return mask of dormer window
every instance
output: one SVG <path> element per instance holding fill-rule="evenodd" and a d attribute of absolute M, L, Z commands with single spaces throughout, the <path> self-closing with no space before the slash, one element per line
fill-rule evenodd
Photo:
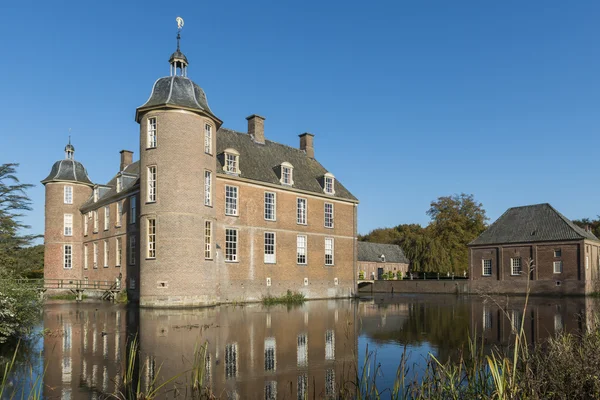
<path fill-rule="evenodd" d="M 225 172 L 233 174 L 240 174 L 239 165 L 239 153 L 234 149 L 229 148 L 224 151 L 225 158 L 224 167 Z"/>
<path fill-rule="evenodd" d="M 119 194 L 122 189 L 122 177 L 117 177 L 116 186 L 116 190 Z"/>
<path fill-rule="evenodd" d="M 98 188 L 94 188 L 93 193 L 93 201 L 96 202 L 98 201 L 99 190 Z"/>
<path fill-rule="evenodd" d="M 293 181 L 293 165 L 288 162 L 283 162 L 281 165 L 281 177 L 280 181 L 282 184 L 292 186 L 294 182 Z"/>
<path fill-rule="evenodd" d="M 335 181 L 335 177 L 330 173 L 326 173 L 324 176 L 324 192 L 327 194 L 331 194 L 331 195 L 335 194 L 335 185 L 334 187 Z"/>
<path fill-rule="evenodd" d="M 380 256 L 381 262 L 385 263 L 385 255 L 381 254 L 383 255 Z"/>

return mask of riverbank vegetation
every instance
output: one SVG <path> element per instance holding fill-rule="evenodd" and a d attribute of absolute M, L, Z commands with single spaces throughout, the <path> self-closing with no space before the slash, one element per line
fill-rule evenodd
<path fill-rule="evenodd" d="M 41 269 L 43 264 L 43 249 L 38 248 L 31 248 L 31 244 L 39 236 L 23 234 L 23 230 L 30 228 L 23 224 L 20 219 L 25 211 L 31 210 L 31 202 L 25 191 L 33 185 L 20 183 L 16 175 L 17 164 L 2 164 L 0 168 L 0 343 L 4 343 L 27 333 L 39 317 L 40 307 L 40 298 L 35 288 L 16 284 L 15 279 L 27 277 Z"/>
<path fill-rule="evenodd" d="M 278 304 L 297 305 L 301 304 L 305 302 L 305 295 L 299 292 L 293 292 L 288 289 L 286 294 L 281 296 L 272 296 L 270 295 L 262 297 L 262 304 L 267 306 L 272 305 Z"/>
<path fill-rule="evenodd" d="M 486 228 L 487 216 L 482 204 L 476 201 L 473 195 L 463 194 L 441 197 L 431 203 L 427 214 L 431 219 L 429 226 L 423 227 L 418 224 L 404 224 L 391 228 L 378 228 L 365 235 L 361 235 L 358 239 L 362 241 L 392 244 L 396 244 L 400 246 L 411 263 L 411 270 L 419 272 L 430 272 L 453 273 L 457 275 L 463 275 L 468 264 L 468 253 L 467 244 L 481 234 Z"/>

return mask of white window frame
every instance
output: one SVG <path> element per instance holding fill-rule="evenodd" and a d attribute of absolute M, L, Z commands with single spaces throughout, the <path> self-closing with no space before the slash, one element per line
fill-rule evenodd
<path fill-rule="evenodd" d="M 63 232 L 64 236 L 73 236 L 73 214 L 64 214 L 63 219 Z"/>
<path fill-rule="evenodd" d="M 239 158 L 239 152 L 233 149 L 226 149 L 224 152 L 224 170 L 226 173 L 240 175 Z"/>
<path fill-rule="evenodd" d="M 323 190 L 325 194 L 334 195 L 335 193 L 335 177 L 330 173 L 326 173 L 324 176 L 323 186 Z"/>
<path fill-rule="evenodd" d="M 307 225 L 307 204 L 308 202 L 306 198 L 297 197 L 297 224 L 302 225 Z"/>
<path fill-rule="evenodd" d="M 264 219 L 268 221 L 276 221 L 276 199 L 277 197 L 275 192 L 270 192 L 266 191 L 264 194 Z M 272 218 L 267 218 L 270 216 Z"/>
<path fill-rule="evenodd" d="M 306 332 L 301 334 L 297 335 L 297 366 L 304 367 L 308 366 L 308 342 Z"/>
<path fill-rule="evenodd" d="M 326 360 L 330 361 L 335 360 L 335 331 L 333 330 L 327 330 L 325 333 L 325 360 Z"/>
<path fill-rule="evenodd" d="M 264 264 L 276 264 L 276 232 L 264 232 Z"/>
<path fill-rule="evenodd" d="M 117 201 L 116 204 L 116 217 L 115 226 L 117 227 L 121 227 L 122 225 L 123 206 L 123 202 L 121 201 Z"/>
<path fill-rule="evenodd" d="M 122 258 L 122 242 L 121 237 L 117 237 L 115 240 L 115 246 L 116 250 L 115 255 L 115 267 L 119 267 L 121 266 Z"/>
<path fill-rule="evenodd" d="M 516 276 L 521 275 L 522 271 L 521 257 L 510 258 L 511 266 L 511 274 L 512 276 Z"/>
<path fill-rule="evenodd" d="M 88 234 L 89 224 L 90 212 L 83 214 L 84 228 L 84 236 L 87 236 Z"/>
<path fill-rule="evenodd" d="M 73 246 L 69 244 L 65 244 L 64 246 L 63 244 L 63 268 L 66 269 L 72 269 L 73 267 Z"/>
<path fill-rule="evenodd" d="M 238 199 L 239 201 L 239 187 L 230 185 L 225 185 L 225 215 L 232 216 L 238 216 L 239 214 Z"/>
<path fill-rule="evenodd" d="M 104 209 L 104 229 L 105 231 L 109 230 L 110 220 L 110 206 L 105 206 Z"/>
<path fill-rule="evenodd" d="M 211 155 L 213 154 L 212 149 L 212 126 L 209 124 L 205 124 L 205 133 L 204 152 L 207 154 Z"/>
<path fill-rule="evenodd" d="M 136 221 L 137 199 L 135 195 L 130 197 L 130 205 L 129 209 L 130 217 L 129 215 L 130 224 L 134 224 L 137 222 Z"/>
<path fill-rule="evenodd" d="M 558 248 L 560 249 L 554 249 L 554 257 L 557 258 L 562 256 L 562 249 Z"/>
<path fill-rule="evenodd" d="M 129 236 L 129 249 L 128 256 L 129 265 L 135 265 L 136 263 L 136 253 L 135 255 L 136 249 L 136 238 L 133 234 Z"/>
<path fill-rule="evenodd" d="M 325 202 L 324 205 L 324 227 L 327 228 L 334 228 L 334 204 L 332 203 Z M 330 211 L 328 214 L 328 206 L 330 206 Z"/>
<path fill-rule="evenodd" d="M 206 219 L 205 224 L 205 249 L 204 256 L 206 260 L 211 260 L 213 259 L 212 254 L 212 235 L 213 230 L 212 228 L 213 226 L 212 221 Z"/>
<path fill-rule="evenodd" d="M 280 183 L 287 186 L 293 186 L 294 182 L 293 177 L 293 170 L 294 168 L 292 164 L 288 162 L 283 162 L 281 165 L 281 169 L 280 176 L 281 174 Z"/>
<path fill-rule="evenodd" d="M 156 165 L 152 165 L 147 167 L 147 202 L 152 203 L 156 202 L 157 194 L 157 169 Z"/>
<path fill-rule="evenodd" d="M 265 360 L 264 358 L 265 363 L 264 368 L 265 366 L 265 371 L 270 372 L 275 372 L 277 367 L 276 346 L 276 339 L 273 337 L 266 337 L 264 343 L 264 352 Z"/>
<path fill-rule="evenodd" d="M 482 324 L 482 328 L 484 331 L 489 330 L 492 328 L 493 321 L 492 320 L 492 313 L 490 309 L 486 307 L 483 308 Z"/>
<path fill-rule="evenodd" d="M 225 378 L 227 379 L 232 378 L 236 378 L 238 375 L 238 365 L 239 361 L 238 352 L 238 342 L 233 342 L 235 343 L 230 343 L 226 344 L 225 349 L 224 361 L 225 367 Z"/>
<path fill-rule="evenodd" d="M 558 274 L 562 273 L 563 269 L 563 264 L 562 260 L 558 260 L 560 261 L 554 261 L 553 264 L 553 272 L 554 274 Z"/>
<path fill-rule="evenodd" d="M 157 118 L 155 117 L 149 117 L 147 123 L 147 148 L 156 148 L 157 146 Z"/>
<path fill-rule="evenodd" d="M 71 185 L 65 185 L 64 188 L 64 204 L 73 204 L 73 186 Z"/>
<path fill-rule="evenodd" d="M 97 187 L 93 189 L 93 201 L 96 202 L 98 201 L 99 197 L 99 190 Z"/>
<path fill-rule="evenodd" d="M 333 266 L 334 264 L 334 259 L 335 247 L 334 238 L 330 237 L 326 237 L 325 240 L 325 249 L 324 253 L 325 263 L 326 266 Z"/>
<path fill-rule="evenodd" d="M 88 268 L 88 244 L 84 244 L 84 269 L 87 270 Z"/>
<path fill-rule="evenodd" d="M 156 259 L 156 218 L 148 218 L 147 221 L 147 259 Z"/>
<path fill-rule="evenodd" d="M 585 262 L 585 268 L 588 269 L 589 267 L 589 255 L 586 255 Z"/>
<path fill-rule="evenodd" d="M 107 269 L 109 265 L 108 261 L 109 257 L 109 244 L 108 240 L 104 240 L 103 257 L 104 255 L 103 263 L 104 263 L 103 267 Z"/>
<path fill-rule="evenodd" d="M 492 274 L 492 259 L 482 259 L 482 276 L 491 276 Z M 490 272 L 486 273 L 486 263 L 490 264 L 489 265 L 489 271 Z"/>
<path fill-rule="evenodd" d="M 93 222 L 93 233 L 97 233 L 99 229 L 99 223 L 98 210 L 94 210 L 93 212 L 92 210 Z"/>
<path fill-rule="evenodd" d="M 93 244 L 93 268 L 96 269 L 98 268 L 98 244 L 99 243 L 95 242 Z"/>
<path fill-rule="evenodd" d="M 204 205 L 207 206 L 212 206 L 212 172 L 208 170 L 204 170 Z"/>
<path fill-rule="evenodd" d="M 234 228 L 225 228 L 225 262 L 239 262 L 238 256 L 239 240 L 239 233 L 238 229 Z"/>
<path fill-rule="evenodd" d="M 307 265 L 307 235 L 297 235 L 297 264 L 300 265 Z"/>

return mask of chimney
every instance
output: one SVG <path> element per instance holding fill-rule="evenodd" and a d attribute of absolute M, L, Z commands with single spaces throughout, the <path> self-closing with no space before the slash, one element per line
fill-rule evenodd
<path fill-rule="evenodd" d="M 299 135 L 300 139 L 300 150 L 304 150 L 309 158 L 314 159 L 314 147 L 313 143 L 314 135 L 310 133 L 304 133 Z"/>
<path fill-rule="evenodd" d="M 258 115 L 254 114 L 247 117 L 248 123 L 248 133 L 256 143 L 265 144 L 264 127 L 264 122 L 265 118 Z"/>
<path fill-rule="evenodd" d="M 120 171 L 123 171 L 128 165 L 132 164 L 133 152 L 127 150 L 123 150 L 119 152 L 121 156 L 120 159 Z"/>

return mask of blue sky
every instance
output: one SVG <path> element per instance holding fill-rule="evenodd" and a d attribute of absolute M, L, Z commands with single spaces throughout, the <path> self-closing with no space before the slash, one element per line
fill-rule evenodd
<path fill-rule="evenodd" d="M 132 149 L 138 159 L 138 126 L 134 120 L 135 108 L 145 102 L 156 79 L 169 74 L 167 59 L 175 49 L 176 15 L 185 18 L 181 47 L 190 61 L 189 76 L 206 91 L 210 106 L 228 128 L 246 131 L 246 116 L 254 113 L 266 116 L 265 134 L 268 139 L 298 147 L 298 134 L 308 131 L 315 134 L 316 158 L 359 198 L 359 232 L 402 223 L 427 223 L 429 203 L 438 197 L 462 192 L 475 194 L 493 221 L 508 207 L 547 201 L 571 219 L 600 215 L 600 189 L 596 181 L 600 95 L 599 2 L 550 1 L 390 1 L 216 2 L 194 1 L 95 2 L 79 1 L 24 1 L 0 3 L 1 94 L 0 162 L 18 162 L 21 181 L 37 184 L 29 193 L 35 208 L 25 219 L 35 233 L 43 233 L 44 179 L 55 161 L 62 158 L 70 127 L 77 160 L 83 162 L 94 182 L 106 183 L 118 170 L 120 149 Z"/>

